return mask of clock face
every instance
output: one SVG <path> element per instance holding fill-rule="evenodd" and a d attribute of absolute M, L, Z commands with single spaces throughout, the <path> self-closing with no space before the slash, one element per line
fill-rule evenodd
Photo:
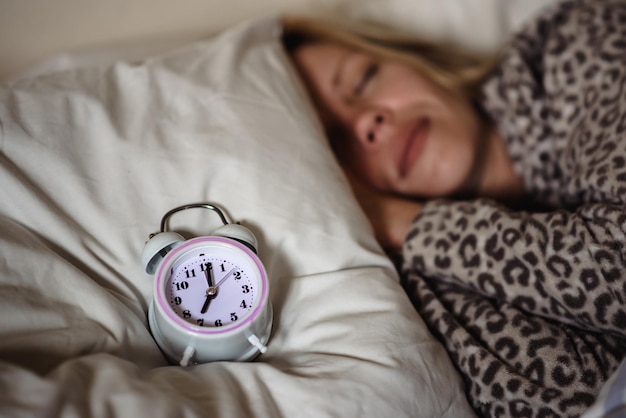
<path fill-rule="evenodd" d="M 255 255 L 246 248 L 219 237 L 207 237 L 191 241 L 173 250 L 168 256 L 170 262 L 164 262 L 156 280 L 161 280 L 160 288 L 162 292 L 159 302 L 172 318 L 177 322 L 207 330 L 216 331 L 222 329 L 228 329 L 244 322 L 256 312 L 266 292 L 265 273 L 259 266 Z"/>

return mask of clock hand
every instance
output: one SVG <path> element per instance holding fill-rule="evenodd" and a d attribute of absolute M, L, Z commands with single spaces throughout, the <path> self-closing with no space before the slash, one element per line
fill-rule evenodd
<path fill-rule="evenodd" d="M 211 262 L 206 264 L 206 268 L 204 271 L 205 276 L 209 287 L 212 287 L 213 285 L 213 270 Z"/>
<path fill-rule="evenodd" d="M 219 288 L 220 285 L 236 271 L 236 268 L 233 268 L 215 285 L 215 288 Z"/>
<path fill-rule="evenodd" d="M 205 301 L 201 310 L 202 315 L 203 314 L 207 311 L 211 301 L 215 296 L 215 292 L 214 294 L 209 294 L 208 290 L 207 293 Z"/>
<path fill-rule="evenodd" d="M 211 300 L 215 298 L 217 294 L 219 286 L 235 272 L 236 268 L 231 269 L 214 287 L 212 284 L 213 280 L 212 279 L 212 268 L 208 268 L 205 271 L 205 276 L 209 285 L 206 292 L 206 298 L 201 311 L 202 314 L 206 313 L 210 304 Z M 210 274 L 208 273 L 210 269 Z"/>
<path fill-rule="evenodd" d="M 208 287 L 206 293 L 206 298 L 201 310 L 201 313 L 204 314 L 208 310 L 211 300 L 215 298 L 217 294 L 217 288 L 213 284 L 213 274 L 212 265 L 208 264 L 206 269 L 204 272 L 207 281 Z"/>

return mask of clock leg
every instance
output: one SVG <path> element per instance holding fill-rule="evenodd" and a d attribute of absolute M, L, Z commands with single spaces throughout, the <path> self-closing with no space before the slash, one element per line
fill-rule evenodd
<path fill-rule="evenodd" d="M 189 361 L 191 358 L 195 353 L 195 348 L 191 346 L 187 346 L 184 351 L 183 356 L 179 362 L 181 366 L 185 367 L 189 365 Z"/>

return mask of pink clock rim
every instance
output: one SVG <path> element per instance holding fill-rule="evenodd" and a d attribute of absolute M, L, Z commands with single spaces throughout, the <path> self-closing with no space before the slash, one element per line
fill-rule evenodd
<path fill-rule="evenodd" d="M 255 320 L 264 308 L 263 303 L 267 298 L 268 286 L 269 286 L 265 269 L 257 255 L 244 245 L 231 239 L 217 236 L 206 236 L 193 238 L 176 247 L 165 256 L 158 269 L 155 280 L 156 299 L 162 310 L 172 322 L 188 331 L 198 334 L 209 335 L 215 335 L 229 333 L 246 326 Z M 163 271 L 167 268 L 169 268 L 174 257 L 189 247 L 198 243 L 207 242 L 220 242 L 234 247 L 246 253 L 254 262 L 261 275 L 262 289 L 258 305 L 252 312 L 248 314 L 245 320 L 238 322 L 232 327 L 230 323 L 218 329 L 210 329 L 193 325 L 183 320 L 170 309 L 160 290 L 163 282 Z"/>

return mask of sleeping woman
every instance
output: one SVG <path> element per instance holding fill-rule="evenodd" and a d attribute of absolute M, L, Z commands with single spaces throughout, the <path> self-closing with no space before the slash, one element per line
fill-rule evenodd
<path fill-rule="evenodd" d="M 441 340 L 466 383 L 467 395 L 478 414 L 486 416 L 560 417 L 579 416 L 594 402 L 600 389 L 626 355 L 626 3 L 622 0 L 565 1 L 544 13 L 513 38 L 497 57 L 485 57 L 422 41 L 358 34 L 306 19 L 285 18 L 283 41 L 309 92 L 332 147 L 383 247 L 401 255 L 400 273 L 406 290 L 433 333 Z"/>

